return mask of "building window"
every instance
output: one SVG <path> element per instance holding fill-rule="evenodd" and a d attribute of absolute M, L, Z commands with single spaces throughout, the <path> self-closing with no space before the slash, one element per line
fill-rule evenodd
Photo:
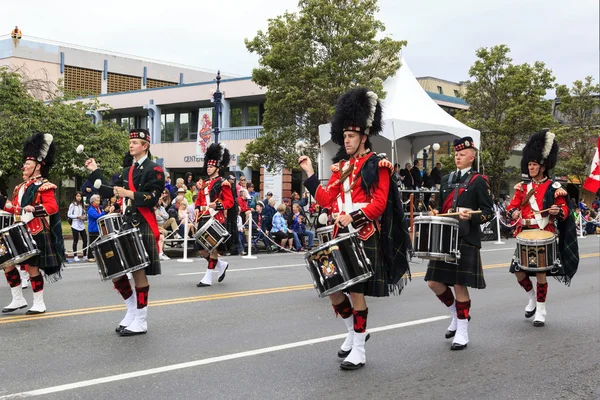
<path fill-rule="evenodd" d="M 186 112 L 180 114 L 179 133 L 179 141 L 181 142 L 190 140 L 189 139 L 189 114 Z"/>
<path fill-rule="evenodd" d="M 139 77 L 127 75 L 112 73 L 108 72 L 107 92 L 110 93 L 125 92 L 130 91 L 137 90 L 141 89 L 141 78 Z"/>
<path fill-rule="evenodd" d="M 197 140 L 199 111 L 195 110 L 196 111 L 191 111 L 189 114 L 189 140 L 191 141 L 195 141 Z"/>
<path fill-rule="evenodd" d="M 458 97 L 457 98 L 461 96 L 459 96 L 459 92 L 458 90 L 454 90 L 454 97 Z"/>
<path fill-rule="evenodd" d="M 64 75 L 64 89 L 66 94 L 78 96 L 93 95 L 97 95 L 101 94 L 101 83 L 102 71 L 69 66 L 65 66 Z"/>
<path fill-rule="evenodd" d="M 230 127 L 242 127 L 242 108 L 240 107 L 233 108 L 232 106 L 230 114 Z"/>
<path fill-rule="evenodd" d="M 175 114 L 171 113 L 172 114 L 164 114 L 161 119 L 161 142 L 165 143 L 174 141 L 175 123 Z"/>
<path fill-rule="evenodd" d="M 260 106 L 257 105 L 253 106 L 249 106 L 248 109 L 248 121 L 247 126 L 258 126 L 259 124 L 259 107 Z"/>
<path fill-rule="evenodd" d="M 441 86 L 437 86 L 437 89 L 439 94 L 443 94 L 443 90 Z"/>
<path fill-rule="evenodd" d="M 146 81 L 146 88 L 156 88 L 170 86 L 176 86 L 179 84 L 177 83 L 171 82 L 153 79 L 148 78 Z"/>

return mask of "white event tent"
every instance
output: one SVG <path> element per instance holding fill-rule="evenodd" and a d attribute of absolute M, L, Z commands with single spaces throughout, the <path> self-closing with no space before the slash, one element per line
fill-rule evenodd
<path fill-rule="evenodd" d="M 384 82 L 384 89 L 388 94 L 382 102 L 384 124 L 382 133 L 378 136 L 371 138 L 372 150 L 378 153 L 386 153 L 389 159 L 394 163 L 400 163 L 404 168 L 404 163 L 412 161 L 412 157 L 426 146 L 441 142 L 450 141 L 463 136 L 471 136 L 477 148 L 480 148 L 480 132 L 465 125 L 454 118 L 437 105 L 420 85 L 414 76 L 403 58 L 401 58 L 402 65 L 395 75 Z M 321 148 L 319 163 L 319 179 L 328 179 L 331 174 L 329 168 L 331 158 L 336 154 L 338 146 L 331 141 L 330 132 L 330 124 L 319 125 L 320 144 Z"/>

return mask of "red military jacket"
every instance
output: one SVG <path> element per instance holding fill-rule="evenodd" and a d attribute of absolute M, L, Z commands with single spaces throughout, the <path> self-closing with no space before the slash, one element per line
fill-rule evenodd
<path fill-rule="evenodd" d="M 529 185 L 522 182 L 515 186 L 516 191 L 507 209 L 509 213 L 518 208 L 521 212 L 521 224 L 517 225 L 515 231 L 515 235 L 521 231 L 523 226 L 534 228 L 542 229 L 539 225 L 529 200 L 523 206 L 522 204 L 526 197 L 529 190 Z M 551 179 L 547 179 L 540 183 L 531 182 L 531 187 L 534 191 L 533 196 L 537 205 L 537 212 L 544 209 L 543 201 L 546 192 L 552 184 Z M 555 193 L 554 204 L 558 205 L 561 209 L 564 217 L 568 216 L 569 211 L 566 199 L 566 191 L 560 187 Z M 548 222 L 543 228 L 543 230 L 555 233 L 554 217 L 546 212 L 542 216 L 548 218 L 542 222 Z M 539 219 L 541 214 L 537 214 Z"/>
<path fill-rule="evenodd" d="M 203 185 L 200 190 L 195 204 L 196 208 L 200 211 L 200 215 L 209 215 L 210 213 L 208 205 L 212 202 L 217 203 L 216 213 L 213 217 L 222 224 L 225 220 L 225 211 L 231 208 L 234 204 L 233 195 L 230 183 L 219 176 L 216 176 Z"/>
<path fill-rule="evenodd" d="M 349 214 L 355 211 L 360 210 L 368 220 L 358 231 L 358 237 L 365 241 L 375 232 L 375 222 L 383 213 L 386 207 L 390 182 L 390 169 L 387 164 L 392 165 L 386 160 L 381 161 L 378 170 L 378 181 L 377 186 L 371 188 L 370 193 L 366 193 L 362 185 L 361 170 L 366 161 L 376 153 L 370 152 L 356 157 L 352 157 L 347 161 L 343 160 L 331 167 L 333 173 L 326 187 L 318 186 L 315 196 L 316 200 L 322 207 L 332 207 L 334 212 Z M 341 177 L 349 173 L 347 178 L 342 182 Z"/>
<path fill-rule="evenodd" d="M 32 205 L 35 209 L 33 213 L 34 218 L 26 224 L 28 228 L 33 235 L 37 234 L 45 228 L 49 230 L 49 224 L 46 217 L 59 212 L 58 204 L 55 195 L 56 185 L 50 183 L 47 179 L 39 178 L 33 178 L 16 186 L 14 190 L 10 208 L 5 205 L 5 211 L 15 215 L 15 221 L 21 221 L 23 210 L 21 206 L 21 199 L 27 190 L 33 190 L 32 185 L 40 186 L 37 190 L 32 201 L 27 204 L 23 204 L 23 206 Z"/>

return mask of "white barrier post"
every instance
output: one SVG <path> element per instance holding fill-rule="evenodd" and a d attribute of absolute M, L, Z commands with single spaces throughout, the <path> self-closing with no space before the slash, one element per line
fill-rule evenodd
<path fill-rule="evenodd" d="M 493 243 L 498 244 L 504 244 L 506 243 L 501 241 L 500 226 L 500 218 L 501 216 L 499 211 L 500 210 L 496 211 L 496 217 L 497 223 L 496 221 L 497 229 L 497 241 Z"/>
<path fill-rule="evenodd" d="M 242 258 L 247 259 L 257 259 L 257 257 L 256 256 L 252 256 L 251 252 L 252 242 L 252 228 L 253 222 L 252 213 L 248 214 L 248 226 L 249 224 L 248 233 L 248 250 L 247 255 L 242 257 Z"/>
<path fill-rule="evenodd" d="M 585 237 L 583 233 L 583 219 L 581 211 L 580 212 L 579 217 L 580 235 L 577 237 L 580 239 L 586 238 Z"/>
<path fill-rule="evenodd" d="M 186 214 L 185 218 L 186 217 L 184 221 L 184 233 L 183 254 L 183 259 L 179 259 L 176 261 L 183 263 L 188 263 L 193 262 L 193 260 L 187 258 L 188 249 L 187 245 L 188 237 L 188 228 L 189 218 Z"/>

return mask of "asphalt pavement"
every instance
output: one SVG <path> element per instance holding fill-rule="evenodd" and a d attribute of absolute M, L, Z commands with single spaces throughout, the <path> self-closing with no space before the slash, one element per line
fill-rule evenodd
<path fill-rule="evenodd" d="M 49 399 L 313 399 L 317 398 L 340 399 L 600 399 L 600 235 L 579 240 L 581 259 L 579 270 L 570 287 L 549 279 L 546 327 L 537 328 L 523 315 L 527 297 L 507 268 L 516 244 L 512 239 L 501 245 L 485 241 L 482 253 L 487 289 L 471 291 L 472 302 L 468 349 L 450 352 L 450 341 L 443 338 L 450 319 L 446 309 L 422 281 L 427 263 L 411 263 L 413 278 L 400 296 L 367 299 L 369 309 L 368 328 L 372 336 L 366 347 L 367 365 L 358 371 L 341 371 L 336 353 L 344 337 L 345 328 L 341 319 L 336 317 L 327 299 L 319 299 L 304 264 L 303 254 L 259 254 L 254 261 L 237 256 L 224 257 L 230 264 L 225 280 L 208 288 L 195 287 L 207 267 L 205 259 L 193 258 L 190 264 L 173 259 L 162 263 L 163 275 L 150 278 L 148 334 L 134 337 L 120 337 L 113 331 L 124 314 L 124 305 L 110 282 L 101 282 L 94 263 L 69 263 L 60 282 L 45 285 L 46 314 L 26 317 L 24 311 L 0 315 L 0 399 L 36 396 Z M 0 308 L 11 302 L 8 284 L 0 279 Z M 25 296 L 31 305 L 31 289 L 25 289 Z"/>

